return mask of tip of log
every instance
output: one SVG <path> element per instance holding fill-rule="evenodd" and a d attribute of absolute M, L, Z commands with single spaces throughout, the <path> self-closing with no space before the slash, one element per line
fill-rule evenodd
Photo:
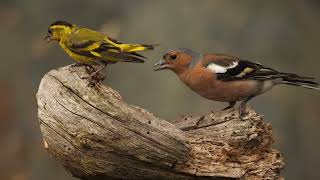
<path fill-rule="evenodd" d="M 141 108 L 125 103 L 118 92 L 109 87 L 101 85 L 94 87 L 88 87 L 88 82 L 80 78 L 87 75 L 84 67 L 78 67 L 72 72 L 68 66 L 48 72 L 41 81 L 37 95 L 39 121 L 46 148 L 50 154 L 75 176 L 84 179 L 104 179 L 113 178 L 136 179 L 152 179 L 156 178 L 173 179 L 231 178 L 238 179 L 280 179 L 280 171 L 284 166 L 283 155 L 278 151 L 271 148 L 273 142 L 271 125 L 265 122 L 262 117 L 250 109 L 248 115 L 240 119 L 237 111 L 232 110 L 213 113 L 203 116 L 182 118 L 172 123 L 166 121 Z"/>

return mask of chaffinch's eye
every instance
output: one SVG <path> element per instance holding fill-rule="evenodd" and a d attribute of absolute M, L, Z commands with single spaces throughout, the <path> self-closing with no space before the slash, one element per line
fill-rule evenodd
<path fill-rule="evenodd" d="M 175 60 L 177 57 L 177 55 L 170 55 L 170 59 L 173 60 Z"/>

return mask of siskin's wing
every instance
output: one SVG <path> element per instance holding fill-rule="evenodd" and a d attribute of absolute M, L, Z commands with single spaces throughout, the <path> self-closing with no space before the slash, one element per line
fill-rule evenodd
<path fill-rule="evenodd" d="M 79 28 L 72 33 L 67 43 L 68 48 L 75 53 L 85 56 L 89 58 L 98 59 L 104 61 L 108 61 L 115 62 L 119 61 L 132 62 L 144 62 L 143 57 L 133 52 L 132 53 L 128 52 L 123 52 L 121 48 L 117 46 L 118 41 L 115 41 L 106 36 L 105 36 L 98 32 L 85 28 Z"/>

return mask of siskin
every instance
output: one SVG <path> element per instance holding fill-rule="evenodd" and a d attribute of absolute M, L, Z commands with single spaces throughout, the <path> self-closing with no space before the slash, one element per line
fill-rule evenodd
<path fill-rule="evenodd" d="M 99 72 L 105 69 L 106 65 L 115 63 L 120 62 L 129 62 L 142 63 L 147 58 L 135 52 L 140 51 L 149 50 L 153 50 L 155 45 L 133 44 L 125 44 L 118 41 L 91 29 L 87 28 L 80 27 L 76 25 L 63 21 L 56 21 L 50 25 L 48 29 L 48 33 L 45 39 L 49 42 L 54 40 L 59 42 L 59 44 L 64 51 L 75 60 L 78 62 L 74 65 L 84 65 L 88 66 L 92 68 L 92 65 L 98 65 L 98 69 L 93 71 L 88 78 L 91 83 L 99 82 L 105 78 L 98 79 Z"/>

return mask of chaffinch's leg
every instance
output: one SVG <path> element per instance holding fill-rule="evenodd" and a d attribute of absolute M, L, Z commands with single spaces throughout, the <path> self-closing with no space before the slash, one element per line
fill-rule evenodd
<path fill-rule="evenodd" d="M 248 101 L 254 97 L 255 96 L 250 96 L 248 97 L 244 100 L 242 101 L 239 107 L 239 113 L 240 117 L 241 117 L 247 113 L 246 110 L 246 105 Z"/>
<path fill-rule="evenodd" d="M 229 105 L 221 110 L 222 111 L 227 110 L 234 107 L 236 103 L 236 101 L 232 102 L 229 102 Z"/>

